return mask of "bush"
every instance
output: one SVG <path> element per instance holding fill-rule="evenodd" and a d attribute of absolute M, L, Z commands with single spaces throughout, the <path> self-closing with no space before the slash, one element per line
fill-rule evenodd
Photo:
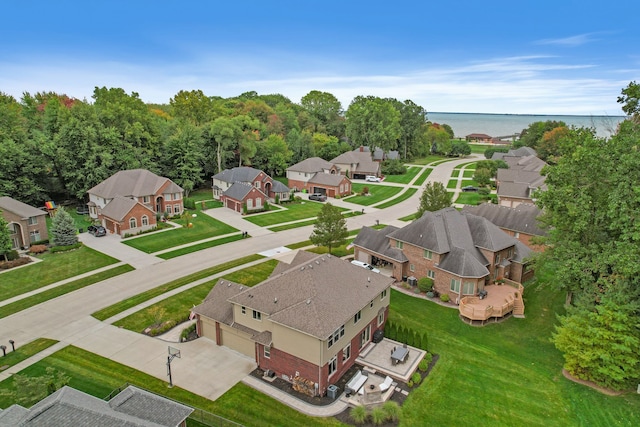
<path fill-rule="evenodd" d="M 369 194 L 369 188 L 368 186 L 364 186 L 362 190 L 362 193 L 360 194 L 364 195 Z"/>
<path fill-rule="evenodd" d="M 72 250 L 79 248 L 84 245 L 80 242 L 74 244 L 65 246 L 55 246 L 50 249 L 50 253 L 64 252 Z"/>
<path fill-rule="evenodd" d="M 190 198 L 185 198 L 183 201 L 184 208 L 186 209 L 195 210 L 196 208 L 196 204 L 194 200 Z"/>
<path fill-rule="evenodd" d="M 194 322 L 194 324 L 188 327 L 183 329 L 181 333 L 181 341 L 186 341 L 188 337 L 191 333 L 196 331 L 196 325 Z"/>
<path fill-rule="evenodd" d="M 433 288 L 434 280 L 428 277 L 423 277 L 418 280 L 417 286 L 421 292 L 426 292 L 430 291 Z"/>
<path fill-rule="evenodd" d="M 433 359 L 433 355 L 432 354 L 427 352 L 424 357 L 423 360 L 425 363 L 426 361 L 427 366 L 431 363 Z"/>
<path fill-rule="evenodd" d="M 411 379 L 416 386 L 419 385 L 422 379 L 422 378 L 420 374 L 421 373 L 415 372 L 416 373 L 412 374 Z"/>
<path fill-rule="evenodd" d="M 27 264 L 31 262 L 31 259 L 27 257 L 18 257 L 20 258 L 10 261 L 0 261 L 0 270 L 6 270 L 23 265 Z"/>
<path fill-rule="evenodd" d="M 428 298 L 433 298 L 435 295 L 433 291 L 428 291 L 427 290 L 426 295 Z"/>
<path fill-rule="evenodd" d="M 427 361 L 423 359 L 419 362 L 418 369 L 422 372 L 426 372 L 427 368 L 428 370 L 428 365 Z"/>
<path fill-rule="evenodd" d="M 407 386 L 410 388 L 412 388 L 414 385 L 413 381 L 410 379 L 409 381 L 408 379 Z"/>
<path fill-rule="evenodd" d="M 30 253 L 35 254 L 39 254 L 44 252 L 47 250 L 47 246 L 45 245 L 32 245 L 29 250 Z"/>
<path fill-rule="evenodd" d="M 490 194 L 490 190 L 488 188 L 484 187 L 480 187 L 478 190 L 478 194 L 481 196 L 488 196 Z"/>
<path fill-rule="evenodd" d="M 48 245 L 49 241 L 49 239 L 46 239 L 37 241 L 31 243 L 31 245 Z"/>
<path fill-rule="evenodd" d="M 382 162 L 381 167 L 381 171 L 383 175 L 402 175 L 406 174 L 407 170 L 406 166 L 399 160 L 395 159 L 396 160 L 386 160 Z"/>
<path fill-rule="evenodd" d="M 441 294 L 440 296 L 440 300 L 443 302 L 449 302 L 450 300 L 450 298 L 448 294 Z"/>
<path fill-rule="evenodd" d="M 387 415 L 385 411 L 380 407 L 375 407 L 371 412 L 371 416 L 372 420 L 375 425 L 382 425 L 387 419 Z"/>
<path fill-rule="evenodd" d="M 383 404 L 382 408 L 386 415 L 386 419 L 393 422 L 398 421 L 401 411 L 399 406 L 397 402 L 392 401 L 388 401 Z"/>
<path fill-rule="evenodd" d="M 18 250 L 11 250 L 5 253 L 5 254 L 7 261 L 13 261 L 19 259 L 19 253 L 16 251 Z"/>
<path fill-rule="evenodd" d="M 365 407 L 363 406 L 356 406 L 350 410 L 350 417 L 353 419 L 356 424 L 363 424 L 367 418 L 367 412 Z"/>

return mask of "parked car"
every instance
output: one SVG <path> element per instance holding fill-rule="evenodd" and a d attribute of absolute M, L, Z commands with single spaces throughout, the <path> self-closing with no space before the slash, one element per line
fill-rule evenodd
<path fill-rule="evenodd" d="M 478 190 L 478 188 L 474 186 L 466 186 L 461 188 L 461 190 L 464 192 L 477 192 Z"/>
<path fill-rule="evenodd" d="M 319 201 L 322 202 L 326 201 L 327 199 L 326 195 L 325 195 L 321 193 L 313 193 L 309 195 L 309 200 Z"/>
<path fill-rule="evenodd" d="M 88 228 L 88 232 L 96 237 L 101 237 L 106 235 L 106 230 L 103 226 L 99 225 L 90 225 Z"/>
<path fill-rule="evenodd" d="M 354 260 L 350 262 L 354 265 L 362 267 L 376 273 L 380 273 L 380 270 L 374 267 L 367 263 L 361 261 L 355 260 Z"/>
<path fill-rule="evenodd" d="M 378 177 L 376 176 L 372 176 L 370 175 L 365 177 L 365 181 L 372 182 L 379 182 L 382 180 Z"/>

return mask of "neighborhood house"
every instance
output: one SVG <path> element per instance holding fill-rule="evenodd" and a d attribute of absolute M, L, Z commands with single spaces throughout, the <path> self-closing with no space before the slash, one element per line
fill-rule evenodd
<path fill-rule="evenodd" d="M 365 151 L 365 147 L 362 146 L 354 150 L 346 152 L 331 160 L 330 163 L 334 164 L 341 173 L 352 179 L 364 179 L 368 175 L 380 177 L 380 163 L 373 160 L 372 155 L 370 151 Z"/>
<path fill-rule="evenodd" d="M 310 193 L 319 193 L 329 197 L 346 196 L 351 194 L 351 181 L 344 175 L 340 173 L 340 169 L 335 165 L 319 157 L 312 157 L 304 160 L 287 168 L 286 173 L 289 188 L 299 191 L 305 190 Z"/>
<path fill-rule="evenodd" d="M 162 215 L 173 216 L 182 214 L 184 209 L 183 202 L 183 189 L 168 178 L 161 177 L 147 170 L 141 169 L 119 171 L 104 181 L 89 190 L 89 214 L 91 218 L 99 220 L 108 231 L 123 236 L 127 234 L 134 234 L 154 228 L 156 224 L 156 215 Z"/>
<path fill-rule="evenodd" d="M 217 200 L 221 201 L 225 207 L 232 209 L 238 212 L 243 212 L 244 208 L 249 212 L 263 209 L 267 201 L 278 203 L 282 201 L 290 200 L 290 192 L 289 188 L 280 182 L 273 179 L 263 171 L 250 167 L 243 166 L 225 170 L 217 174 L 212 177 L 213 185 L 213 197 Z"/>
<path fill-rule="evenodd" d="M 12 249 L 20 249 L 27 248 L 33 243 L 48 239 L 48 234 L 46 224 L 46 220 L 47 212 L 6 196 L 0 197 L 0 212 L 8 224 Z"/>
<path fill-rule="evenodd" d="M 270 278 L 251 288 L 224 280 L 219 280 L 202 304 L 192 309 L 196 316 L 198 334 L 255 359 L 259 368 L 305 388 L 310 395 L 324 395 L 329 385 L 337 381 L 354 363 L 361 351 L 373 338 L 375 332 L 383 329 L 388 316 L 390 289 L 393 279 L 355 266 L 347 261 L 328 255 L 319 255 L 299 251 L 290 264 L 281 263 L 276 268 Z"/>
<path fill-rule="evenodd" d="M 541 170 L 548 164 L 537 157 L 537 153 L 532 149 L 528 147 L 521 147 L 515 150 L 511 150 L 507 153 L 494 153 L 492 160 L 500 159 L 506 162 L 510 168 L 506 169 L 498 169 L 497 174 L 496 182 L 498 201 L 498 205 L 514 208 L 523 203 L 533 204 L 535 200 L 535 191 L 546 191 L 545 176 L 541 175 Z"/>

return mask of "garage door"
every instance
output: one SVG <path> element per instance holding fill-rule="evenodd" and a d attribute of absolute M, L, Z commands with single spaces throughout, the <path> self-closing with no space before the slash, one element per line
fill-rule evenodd
<path fill-rule="evenodd" d="M 209 338 L 215 342 L 216 338 L 215 325 L 215 321 L 211 320 L 201 317 L 201 323 L 202 329 L 201 333 L 203 337 Z"/>
<path fill-rule="evenodd" d="M 326 190 L 325 188 L 317 187 L 313 187 L 313 192 L 315 193 L 319 193 L 325 195 L 326 195 Z"/>
<path fill-rule="evenodd" d="M 363 262 L 370 263 L 370 258 L 369 254 L 361 250 L 359 251 L 358 252 L 358 260 Z"/>
<path fill-rule="evenodd" d="M 233 330 L 225 329 L 221 331 L 221 338 L 222 342 L 221 344 L 232 349 L 248 356 L 255 359 L 255 343 L 249 339 L 242 336 L 238 334 Z"/>

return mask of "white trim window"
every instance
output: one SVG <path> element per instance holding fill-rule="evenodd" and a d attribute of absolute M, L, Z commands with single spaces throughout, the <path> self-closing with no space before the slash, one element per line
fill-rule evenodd
<path fill-rule="evenodd" d="M 431 260 L 433 255 L 433 252 L 429 250 L 425 249 L 424 252 L 424 258 Z"/>
<path fill-rule="evenodd" d="M 358 311 L 354 316 L 354 324 L 356 324 L 361 318 L 361 311 Z"/>
<path fill-rule="evenodd" d="M 428 270 L 427 273 L 427 277 L 432 278 L 430 279 L 435 279 L 435 272 L 432 270 Z"/>
<path fill-rule="evenodd" d="M 475 283 L 473 282 L 465 282 L 463 285 L 463 295 L 474 295 L 475 293 Z"/>
<path fill-rule="evenodd" d="M 165 196 L 165 200 L 170 201 L 172 200 L 172 196 L 171 198 L 172 194 L 170 193 L 168 193 L 163 196 Z"/>
<path fill-rule="evenodd" d="M 264 357 L 266 358 L 270 358 L 270 346 L 266 346 L 265 344 L 264 349 Z"/>
<path fill-rule="evenodd" d="M 40 238 L 40 234 L 39 230 L 32 230 L 29 232 L 30 236 L 30 243 L 33 243 L 41 240 Z"/>
<path fill-rule="evenodd" d="M 150 201 L 150 196 L 143 196 L 143 203 L 148 204 Z"/>
<path fill-rule="evenodd" d="M 384 321 L 385 313 L 386 312 L 382 311 L 378 314 L 377 322 L 377 326 L 381 326 L 382 325 Z"/>
<path fill-rule="evenodd" d="M 170 205 L 166 205 L 166 213 L 168 214 L 172 214 L 172 206 Z"/>
<path fill-rule="evenodd" d="M 176 213 L 180 213 L 180 206 L 181 205 L 177 204 L 175 205 L 174 206 L 174 212 Z"/>
<path fill-rule="evenodd" d="M 461 280 L 452 278 L 450 282 L 450 290 L 456 293 L 460 293 Z"/>
<path fill-rule="evenodd" d="M 351 345 L 350 343 L 345 347 L 344 348 L 342 354 L 342 360 L 345 361 L 351 358 Z"/>
<path fill-rule="evenodd" d="M 381 301 L 382 300 L 386 297 L 388 291 L 386 290 L 388 289 L 386 289 L 382 291 L 380 297 Z"/>
<path fill-rule="evenodd" d="M 38 218 L 35 216 L 28 218 L 28 225 L 37 225 L 38 223 Z"/>
<path fill-rule="evenodd" d="M 253 319 L 260 321 L 261 321 L 261 312 L 257 311 L 258 310 L 253 310 Z"/>
<path fill-rule="evenodd" d="M 137 228 L 137 221 L 135 217 L 131 217 L 129 221 L 129 228 L 132 229 Z"/>
<path fill-rule="evenodd" d="M 337 357 L 335 356 L 329 361 L 328 366 L 328 375 L 330 376 L 334 374 L 337 370 Z"/>
<path fill-rule="evenodd" d="M 329 337 L 328 344 L 328 349 L 342 337 L 344 336 L 345 332 L 345 325 L 343 325 L 339 328 L 335 330 L 333 334 Z"/>
<path fill-rule="evenodd" d="M 143 226 L 148 226 L 149 224 L 149 217 L 147 215 L 143 215 L 141 218 L 142 227 Z"/>

